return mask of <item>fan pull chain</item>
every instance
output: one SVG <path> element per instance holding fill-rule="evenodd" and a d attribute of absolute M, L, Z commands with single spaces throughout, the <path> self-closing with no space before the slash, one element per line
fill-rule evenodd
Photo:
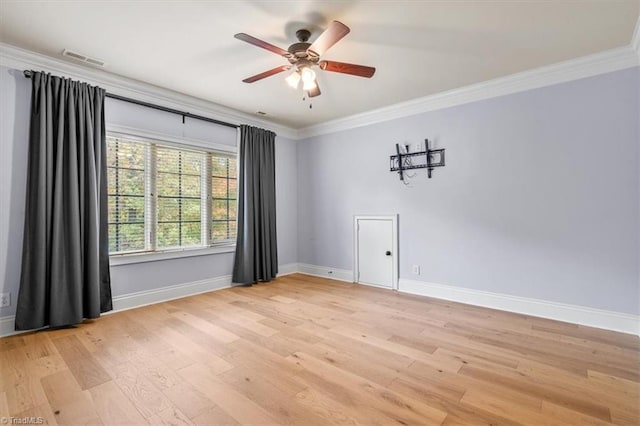
<path fill-rule="evenodd" d="M 302 100 L 303 102 L 307 100 L 306 96 L 303 96 Z M 312 104 L 310 101 L 309 108 L 310 109 L 312 109 Z"/>

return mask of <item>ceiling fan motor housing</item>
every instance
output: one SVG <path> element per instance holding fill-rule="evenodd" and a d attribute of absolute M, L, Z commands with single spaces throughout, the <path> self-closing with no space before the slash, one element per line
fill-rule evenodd
<path fill-rule="evenodd" d="M 303 29 L 299 29 L 301 30 L 296 31 L 296 35 L 297 39 L 301 42 L 306 42 L 308 41 L 311 34 L 309 30 Z"/>
<path fill-rule="evenodd" d="M 311 43 L 305 42 L 298 42 L 300 43 L 295 43 L 291 45 L 288 49 L 289 52 L 295 56 L 299 58 L 308 56 L 307 55 L 307 49 L 310 47 Z"/>
<path fill-rule="evenodd" d="M 291 56 L 287 58 L 291 64 L 300 64 L 305 63 L 305 65 L 315 65 L 318 61 L 319 57 L 312 52 L 308 50 L 311 45 L 308 41 L 311 34 L 307 29 L 301 29 L 296 32 L 296 37 L 300 41 L 289 46 L 288 51 L 291 55 Z"/>

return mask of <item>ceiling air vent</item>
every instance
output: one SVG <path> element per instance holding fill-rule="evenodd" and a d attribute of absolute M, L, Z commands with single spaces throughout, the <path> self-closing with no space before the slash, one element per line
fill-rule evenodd
<path fill-rule="evenodd" d="M 79 53 L 71 51 L 67 49 L 63 49 L 62 55 L 78 61 L 84 62 L 96 66 L 101 67 L 105 67 L 105 62 L 99 59 L 88 57 Z"/>

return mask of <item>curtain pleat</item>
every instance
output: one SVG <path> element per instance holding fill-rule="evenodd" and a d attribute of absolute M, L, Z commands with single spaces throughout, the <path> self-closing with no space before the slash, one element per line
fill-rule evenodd
<path fill-rule="evenodd" d="M 55 327 L 79 323 L 85 318 L 97 318 L 101 313 L 112 309 L 108 248 L 106 149 L 104 109 L 105 89 L 39 72 L 32 72 L 32 92 L 26 206 L 21 279 L 16 311 L 15 330 L 24 330 L 50 326 Z"/>
<path fill-rule="evenodd" d="M 275 172 L 275 133 L 246 125 L 241 125 L 240 130 L 238 225 L 236 249 L 233 272 L 233 282 L 245 284 L 272 280 L 278 271 L 276 225 Z"/>

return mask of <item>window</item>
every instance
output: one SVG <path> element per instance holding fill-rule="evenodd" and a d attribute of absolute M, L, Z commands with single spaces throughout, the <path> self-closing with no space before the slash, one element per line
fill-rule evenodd
<path fill-rule="evenodd" d="M 235 155 L 173 146 L 149 140 L 142 141 L 109 135 L 107 140 L 109 232 L 109 246 L 111 254 L 160 251 L 210 246 L 215 244 L 235 242 L 236 232 L 237 180 Z"/>

